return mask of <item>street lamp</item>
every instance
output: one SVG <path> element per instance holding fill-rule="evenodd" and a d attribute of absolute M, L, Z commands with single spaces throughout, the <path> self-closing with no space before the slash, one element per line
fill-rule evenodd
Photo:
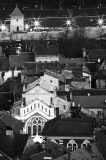
<path fill-rule="evenodd" d="M 1 30 L 4 31 L 5 31 L 6 27 L 3 23 L 1 26 Z"/>
<path fill-rule="evenodd" d="M 37 27 L 38 29 L 38 27 L 40 24 L 38 20 L 35 20 L 34 24 L 36 29 Z"/>

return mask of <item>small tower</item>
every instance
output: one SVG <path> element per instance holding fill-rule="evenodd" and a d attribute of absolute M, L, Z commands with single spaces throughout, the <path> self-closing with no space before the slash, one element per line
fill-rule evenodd
<path fill-rule="evenodd" d="M 21 12 L 17 6 L 17 4 L 15 8 L 13 11 L 10 15 L 10 32 L 17 32 L 24 31 L 24 16 Z"/>

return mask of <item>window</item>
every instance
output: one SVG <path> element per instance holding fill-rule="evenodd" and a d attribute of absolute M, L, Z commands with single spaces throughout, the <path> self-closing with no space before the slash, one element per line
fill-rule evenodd
<path fill-rule="evenodd" d="M 100 116 L 102 115 L 102 111 L 98 110 L 100 111 L 97 111 L 97 115 Z"/>
<path fill-rule="evenodd" d="M 24 109 L 24 113 L 25 115 L 25 111 Z"/>
<path fill-rule="evenodd" d="M 27 108 L 27 112 L 29 112 L 29 108 Z"/>
<path fill-rule="evenodd" d="M 52 105 L 53 101 L 53 97 L 50 98 L 50 102 Z"/>
<path fill-rule="evenodd" d="M 34 104 L 34 108 L 36 108 L 36 104 Z"/>
<path fill-rule="evenodd" d="M 28 134 L 31 135 L 31 126 L 29 124 L 28 129 Z"/>
<path fill-rule="evenodd" d="M 31 109 L 32 111 L 32 107 L 31 105 Z"/>
<path fill-rule="evenodd" d="M 38 107 L 39 109 L 40 105 L 38 102 Z"/>
<path fill-rule="evenodd" d="M 43 107 L 42 105 L 42 109 L 43 111 Z"/>
<path fill-rule="evenodd" d="M 67 143 L 67 148 L 70 148 L 72 152 L 73 151 L 75 150 L 78 149 L 78 145 L 77 144 L 74 140 L 70 140 L 68 144 Z"/>
<path fill-rule="evenodd" d="M 66 110 L 66 105 L 63 105 L 63 110 Z"/>
<path fill-rule="evenodd" d="M 47 112 L 47 108 L 45 108 L 45 112 Z"/>

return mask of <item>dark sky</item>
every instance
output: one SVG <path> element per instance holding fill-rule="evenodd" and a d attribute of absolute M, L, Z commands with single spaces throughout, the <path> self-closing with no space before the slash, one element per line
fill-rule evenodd
<path fill-rule="evenodd" d="M 14 7 L 15 4 L 18 4 L 20 8 L 21 7 L 26 7 L 26 6 L 30 8 L 36 7 L 35 6 L 36 4 L 38 8 L 41 4 L 42 2 L 43 7 L 46 8 L 58 8 L 60 3 L 61 5 L 62 3 L 63 8 L 79 7 L 77 6 L 81 5 L 83 8 L 83 6 L 86 7 L 97 7 L 99 3 L 100 4 L 101 4 L 102 7 L 106 6 L 106 0 L 0 0 L 0 8 L 4 7 L 4 5 L 7 9 L 8 8 Z"/>

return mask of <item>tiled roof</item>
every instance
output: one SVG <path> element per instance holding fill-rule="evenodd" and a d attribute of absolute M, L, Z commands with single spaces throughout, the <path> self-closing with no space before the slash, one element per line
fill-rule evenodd
<path fill-rule="evenodd" d="M 96 62 L 97 62 L 97 60 L 102 58 L 103 55 L 106 55 L 106 49 L 91 49 L 91 50 L 88 55 L 88 57 L 89 61 Z"/>
<path fill-rule="evenodd" d="M 29 156 L 31 157 L 29 158 L 32 160 L 38 159 L 36 160 L 44 160 L 44 157 L 52 157 L 52 155 L 49 153 L 45 151 L 34 155 Z M 55 157 L 53 157 L 53 158 L 54 158 Z"/>
<path fill-rule="evenodd" d="M 68 63 L 73 63 L 77 65 L 75 66 L 82 66 L 85 61 L 85 58 L 74 58 L 70 59 L 70 62 Z"/>
<path fill-rule="evenodd" d="M 36 56 L 46 56 L 44 55 L 51 56 L 58 56 L 58 52 L 57 47 L 58 46 L 50 45 L 47 47 L 46 45 L 38 44 L 40 45 L 36 45 L 35 48 L 35 52 Z"/>
<path fill-rule="evenodd" d="M 60 80 L 59 81 L 63 82 L 64 84 L 66 81 L 65 77 L 55 72 L 53 72 L 49 70 L 45 70 L 45 74 L 47 74 L 48 75 L 56 78 Z"/>
<path fill-rule="evenodd" d="M 93 136 L 93 126 L 94 120 L 91 118 L 73 118 L 69 117 L 65 118 L 62 118 L 61 115 L 51 120 L 46 123 L 44 128 L 42 132 L 43 136 L 65 136 L 63 137 L 68 136 Z"/>
<path fill-rule="evenodd" d="M 23 152 L 29 136 L 28 134 L 14 134 L 12 135 L 0 136 L 0 150 L 13 159 L 14 158 L 17 156 L 21 156 Z"/>
<path fill-rule="evenodd" d="M 96 144 L 98 148 L 102 155 L 103 155 L 104 159 L 106 159 L 106 135 L 104 136 L 97 141 L 96 140 Z"/>
<path fill-rule="evenodd" d="M 67 79 L 72 79 L 73 78 L 73 74 L 72 71 L 66 70 L 64 70 L 61 75 L 65 77 Z"/>
<path fill-rule="evenodd" d="M 13 16 L 21 16 L 19 17 L 23 16 L 22 17 L 24 16 L 21 12 L 17 6 L 16 6 L 12 13 L 10 14 L 11 18 Z"/>
<path fill-rule="evenodd" d="M 6 114 L 3 114 L 0 118 L 6 125 L 6 126 L 10 126 L 13 130 L 15 133 L 19 133 L 21 128 L 22 130 L 24 126 L 24 122 L 18 120 Z"/>
<path fill-rule="evenodd" d="M 75 102 L 76 105 L 81 104 L 79 105 L 85 108 L 100 108 L 105 107 L 106 109 L 105 99 L 106 101 L 106 96 L 105 95 L 101 95 L 97 96 L 98 95 L 94 96 L 95 95 L 87 96 L 89 95 L 85 96 L 80 95 L 78 96 L 72 96 L 72 101 Z"/>
<path fill-rule="evenodd" d="M 18 55 L 9 55 L 9 61 L 11 69 L 13 67 L 23 67 L 24 63 L 27 62 L 34 62 L 35 61 L 34 58 L 34 53 L 26 52 L 22 52 Z"/>
<path fill-rule="evenodd" d="M 57 62 L 46 62 L 48 63 L 42 62 L 37 62 L 36 64 L 37 70 L 36 68 L 37 72 L 44 72 L 46 70 L 52 71 L 56 71 L 59 70 L 59 63 Z"/>
<path fill-rule="evenodd" d="M 72 91 L 72 96 L 88 96 L 89 93 L 91 96 L 100 96 L 104 95 L 105 97 L 106 93 L 106 89 L 84 89 L 86 90 L 82 89 L 76 89 L 74 90 L 70 90 L 71 93 Z"/>

